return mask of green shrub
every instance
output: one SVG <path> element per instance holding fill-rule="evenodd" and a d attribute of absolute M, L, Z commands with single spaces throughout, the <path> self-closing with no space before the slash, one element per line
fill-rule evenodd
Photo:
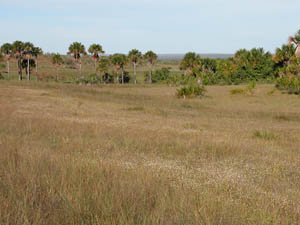
<path fill-rule="evenodd" d="M 285 76 L 280 76 L 276 81 L 276 88 L 277 88 L 282 91 L 286 91 L 290 94 L 300 94 L 300 78 L 296 76 L 289 76 L 291 77 Z"/>
<path fill-rule="evenodd" d="M 101 76 L 98 75 L 93 73 L 86 77 L 81 77 L 76 80 L 76 83 L 79 84 L 97 84 L 101 83 Z"/>
<path fill-rule="evenodd" d="M 202 84 L 201 86 L 197 85 L 187 85 L 189 86 L 185 86 L 179 89 L 177 89 L 177 97 L 180 98 L 190 98 L 194 97 L 203 96 L 206 90 L 204 86 Z"/>
<path fill-rule="evenodd" d="M 245 94 L 245 90 L 243 89 L 237 88 L 239 89 L 234 89 L 230 90 L 230 93 L 234 95 L 235 94 Z"/>
<path fill-rule="evenodd" d="M 251 93 L 249 94 L 254 94 L 254 92 L 256 85 L 256 81 L 251 81 L 247 86 L 245 89 L 239 88 L 230 90 L 230 93 L 233 94 L 246 94 Z"/>
<path fill-rule="evenodd" d="M 163 67 L 163 68 L 155 70 L 152 75 L 152 83 L 164 82 L 167 81 L 170 75 L 170 69 L 166 67 Z M 150 78 L 150 73 L 148 70 L 145 74 L 145 79 L 143 80 L 148 81 Z"/>
<path fill-rule="evenodd" d="M 102 75 L 102 81 L 105 83 L 113 83 L 114 82 L 114 78 L 113 75 L 112 75 L 108 73 L 104 73 L 104 75 Z"/>
<path fill-rule="evenodd" d="M 275 89 L 272 89 L 269 91 L 268 92 L 269 95 L 273 95 L 275 93 Z"/>
<path fill-rule="evenodd" d="M 255 80 L 251 81 L 247 86 L 247 90 L 249 94 L 250 93 L 253 94 L 254 92 L 255 87 L 256 89 L 256 81 Z"/>
<path fill-rule="evenodd" d="M 255 130 L 253 133 L 253 137 L 266 140 L 273 140 L 277 139 L 277 136 L 274 134 L 268 131 L 263 131 Z"/>
<path fill-rule="evenodd" d="M 1 64 L 0 62 L 0 69 L 2 69 L 6 68 L 6 65 L 5 64 Z"/>
<path fill-rule="evenodd" d="M 129 72 L 125 71 L 124 71 L 124 83 L 129 83 L 131 78 L 130 79 Z M 119 77 L 118 75 L 119 83 L 122 83 L 122 76 L 120 75 Z"/>
<path fill-rule="evenodd" d="M 197 82 L 197 78 L 191 75 L 187 75 L 181 74 L 182 75 L 175 74 L 172 76 L 170 76 L 166 82 L 169 84 L 177 86 L 184 85 L 195 85 Z"/>

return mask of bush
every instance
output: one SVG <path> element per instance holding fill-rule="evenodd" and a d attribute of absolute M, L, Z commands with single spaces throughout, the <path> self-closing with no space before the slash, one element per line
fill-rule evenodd
<path fill-rule="evenodd" d="M 2 69 L 6 68 L 6 65 L 5 64 L 1 64 L 0 62 L 0 69 Z"/>
<path fill-rule="evenodd" d="M 276 88 L 280 89 L 278 90 L 286 91 L 290 94 L 300 94 L 300 78 L 295 76 L 289 76 L 291 77 L 285 76 L 281 76 L 283 77 L 279 77 L 276 81 Z"/>
<path fill-rule="evenodd" d="M 164 82 L 167 81 L 170 75 L 170 69 L 166 67 L 163 67 L 163 68 L 155 70 L 152 75 L 152 83 Z M 150 77 L 150 73 L 148 70 L 145 74 L 145 78 L 144 81 L 149 81 Z"/>
<path fill-rule="evenodd" d="M 114 82 L 114 78 L 111 74 L 107 73 L 104 73 L 104 75 L 102 75 L 102 81 L 105 83 L 113 83 Z"/>
<path fill-rule="evenodd" d="M 233 89 L 229 92 L 232 94 L 254 94 L 254 92 L 256 85 L 256 81 L 251 81 L 247 86 L 245 89 L 240 88 L 236 89 Z"/>
<path fill-rule="evenodd" d="M 256 88 L 256 81 L 254 80 L 250 82 L 247 87 L 247 91 L 252 94 L 254 93 L 254 89 Z"/>
<path fill-rule="evenodd" d="M 239 89 L 241 88 L 237 89 L 234 89 L 230 90 L 230 93 L 234 95 L 235 94 L 245 94 L 245 90 L 243 89 Z"/>
<path fill-rule="evenodd" d="M 191 98 L 200 96 L 204 96 L 204 94 L 206 90 L 204 86 L 202 85 L 187 85 L 189 86 L 185 86 L 179 89 L 177 89 L 177 97 L 182 98 L 187 98 L 185 97 Z"/>
<path fill-rule="evenodd" d="M 97 84 L 101 83 L 101 76 L 98 75 L 93 73 L 86 77 L 81 77 L 76 80 L 76 83 L 79 84 Z"/>
<path fill-rule="evenodd" d="M 183 75 L 185 74 L 178 75 L 174 74 L 173 76 L 170 76 L 166 82 L 166 83 L 171 84 L 176 86 L 185 85 L 192 85 L 197 83 L 197 81 L 196 77 L 195 77 L 191 75 Z"/>
<path fill-rule="evenodd" d="M 124 83 L 129 83 L 130 81 L 130 79 L 129 72 L 125 71 L 124 72 Z M 119 78 L 119 83 L 122 83 L 122 76 L 121 75 L 117 78 Z"/>
<path fill-rule="evenodd" d="M 286 91 L 290 94 L 300 94 L 300 63 L 298 59 L 294 59 L 296 60 L 290 62 L 290 63 L 287 67 L 283 68 L 281 72 L 280 73 L 280 77 L 276 79 L 276 88 L 280 89 L 278 90 Z"/>

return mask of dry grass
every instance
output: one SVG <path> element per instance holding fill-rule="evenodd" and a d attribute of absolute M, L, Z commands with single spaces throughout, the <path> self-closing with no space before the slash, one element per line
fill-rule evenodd
<path fill-rule="evenodd" d="M 258 86 L 254 95 L 230 95 L 231 87 L 208 87 L 207 97 L 200 99 L 179 100 L 175 96 L 176 88 L 159 86 L 107 85 L 99 88 L 29 82 L 11 82 L 1 81 L 0 89 L 0 224 L 264 224 L 300 224 L 300 148 L 300 102 L 298 96 L 284 95 L 276 92 L 269 96 L 270 85 Z"/>

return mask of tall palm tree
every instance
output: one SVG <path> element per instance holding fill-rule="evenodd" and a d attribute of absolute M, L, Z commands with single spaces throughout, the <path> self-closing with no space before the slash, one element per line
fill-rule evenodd
<path fill-rule="evenodd" d="M 52 63 L 56 68 L 56 81 L 58 81 L 58 76 L 59 78 L 58 72 L 59 66 L 63 63 L 63 59 L 59 53 L 55 54 L 53 54 L 52 57 Z"/>
<path fill-rule="evenodd" d="M 22 77 L 22 62 L 24 55 L 24 43 L 20 41 L 15 41 L 14 43 L 13 41 L 12 48 L 12 52 L 16 58 L 17 59 L 17 63 L 18 71 L 19 80 L 20 80 L 24 79 Z"/>
<path fill-rule="evenodd" d="M 36 68 L 35 72 L 37 78 L 38 76 L 38 56 L 42 55 L 43 53 L 42 49 L 38 47 L 34 47 L 33 49 L 33 53 L 32 51 L 34 57 L 35 57 Z"/>
<path fill-rule="evenodd" d="M 127 56 L 123 54 L 114 54 L 111 59 L 112 64 L 116 67 L 117 70 L 121 70 L 122 76 L 122 84 L 124 84 L 124 68 L 127 63 Z"/>
<path fill-rule="evenodd" d="M 69 50 L 67 54 L 72 55 L 76 62 L 79 63 L 79 67 L 80 77 L 82 73 L 82 67 L 81 56 L 82 54 L 85 55 L 87 54 L 85 48 L 85 46 L 79 42 L 74 42 L 69 46 Z"/>
<path fill-rule="evenodd" d="M 297 39 L 293 37 L 290 37 L 289 40 L 290 43 L 295 43 L 297 47 L 296 46 L 295 55 L 298 57 L 300 57 L 300 41 L 297 41 Z M 300 40 L 300 37 L 299 38 Z"/>
<path fill-rule="evenodd" d="M 153 51 L 149 51 L 145 53 L 144 56 L 144 57 L 149 64 L 150 66 L 150 78 L 149 82 L 152 83 L 152 74 L 153 66 L 155 63 L 158 57 L 157 54 L 156 55 Z"/>
<path fill-rule="evenodd" d="M 97 71 L 97 63 L 99 60 L 99 54 L 101 54 L 105 53 L 105 52 L 100 44 L 93 44 L 89 47 L 88 52 L 91 54 L 94 61 L 95 70 L 95 74 Z"/>
<path fill-rule="evenodd" d="M 24 45 L 24 51 L 25 51 L 24 53 L 26 57 L 27 61 L 27 80 L 30 80 L 30 60 L 33 55 L 34 48 L 35 48 L 33 44 L 29 42 L 25 42 Z"/>
<path fill-rule="evenodd" d="M 136 76 L 136 68 L 138 63 L 142 58 L 142 54 L 139 50 L 135 49 L 131 50 L 128 54 L 128 58 L 129 57 L 131 62 L 133 63 L 134 69 L 134 81 L 135 85 L 137 83 Z"/>
<path fill-rule="evenodd" d="M 10 59 L 12 55 L 12 46 L 10 43 L 6 43 L 2 45 L 0 49 L 0 52 L 5 55 L 4 56 L 6 59 L 7 63 L 7 67 L 8 79 L 10 76 Z"/>
<path fill-rule="evenodd" d="M 296 46 L 295 54 L 297 58 L 298 56 L 300 59 L 300 28 L 295 35 L 290 37 L 289 38 L 289 44 L 293 43 L 296 44 L 297 48 Z"/>

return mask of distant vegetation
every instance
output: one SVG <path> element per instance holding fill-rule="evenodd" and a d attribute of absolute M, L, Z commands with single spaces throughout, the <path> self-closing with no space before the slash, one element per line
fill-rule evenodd
<path fill-rule="evenodd" d="M 250 50 L 242 49 L 238 50 L 232 57 L 214 58 L 203 58 L 199 55 L 193 52 L 186 53 L 180 62 L 158 62 L 158 55 L 151 50 L 143 54 L 137 49 L 130 50 L 128 55 L 122 54 L 116 54 L 108 56 L 103 56 L 105 52 L 101 44 L 92 44 L 88 49 L 89 57 L 84 45 L 78 42 L 71 43 L 67 54 L 72 56 L 72 59 L 58 54 L 50 54 L 51 60 L 56 72 L 56 76 L 49 76 L 46 80 L 54 80 L 59 82 L 61 78 L 66 76 L 60 76 L 60 66 L 64 65 L 71 69 L 78 69 L 78 74 L 71 82 L 83 84 L 120 83 L 122 84 L 132 82 L 137 85 L 137 72 L 141 66 L 146 68 L 144 75 L 144 83 L 161 83 L 178 86 L 211 85 L 235 85 L 243 83 L 248 83 L 253 81 L 258 82 L 269 83 L 273 82 L 278 89 L 296 94 L 300 94 L 300 51 L 299 47 L 300 37 L 300 29 L 290 40 L 289 44 L 277 48 L 274 55 L 268 52 L 265 52 L 263 48 L 254 48 Z M 37 80 L 46 78 L 38 75 L 38 57 L 43 54 L 41 49 L 28 42 L 15 41 L 12 44 L 6 43 L 1 46 L 1 60 L 7 64 L 0 64 L 7 69 L 7 79 L 10 79 L 10 63 L 11 59 L 16 59 L 18 71 L 19 80 L 23 79 L 22 73 L 24 70 L 28 80 L 30 80 L 34 67 Z M 82 67 L 93 63 L 94 72 L 87 74 L 83 74 Z M 179 71 L 174 72 L 168 65 L 176 66 L 177 63 Z M 83 63 L 83 56 L 89 58 L 91 62 Z M 127 70 L 132 68 L 132 74 Z"/>

